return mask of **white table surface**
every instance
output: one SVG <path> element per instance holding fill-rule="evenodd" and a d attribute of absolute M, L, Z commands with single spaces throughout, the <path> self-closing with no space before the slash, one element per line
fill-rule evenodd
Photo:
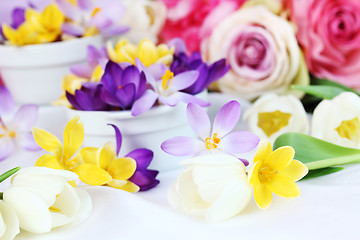
<path fill-rule="evenodd" d="M 14 239 L 53 240 L 57 239 L 72 240 L 84 239 L 88 240 L 97 239 L 105 240 L 120 239 L 130 240 L 145 239 L 175 240 L 190 239 L 219 239 L 223 240 L 254 239 L 360 239 L 360 165 L 349 165 L 342 171 L 315 179 L 298 182 L 301 192 L 300 197 L 293 199 L 287 199 L 274 196 L 272 204 L 267 210 L 258 209 L 253 199 L 242 213 L 224 222 L 209 224 L 172 209 L 167 202 L 167 191 L 171 183 L 175 181 L 176 177 L 182 170 L 181 168 L 173 171 L 159 173 L 160 184 L 152 190 L 133 194 L 108 187 L 81 186 L 90 193 L 93 203 L 93 210 L 89 218 L 81 224 L 71 229 L 58 229 L 47 234 L 35 235 L 22 233 Z M 58 136 L 62 134 L 66 121 L 60 110 L 49 107 L 41 107 L 40 118 L 37 125 L 53 132 Z M 45 151 L 35 152 L 35 153 L 18 150 L 9 158 L 0 163 L 0 171 L 3 172 L 14 166 L 32 166 Z M 214 103 L 209 110 L 210 115 L 214 115 L 221 105 L 231 98 L 227 96 L 211 95 L 210 100 Z M 11 183 L 7 180 L 0 184 L 0 191 L 5 190 Z M 243 109 L 248 105 L 243 102 Z M 240 124 L 239 128 L 245 126 Z"/>

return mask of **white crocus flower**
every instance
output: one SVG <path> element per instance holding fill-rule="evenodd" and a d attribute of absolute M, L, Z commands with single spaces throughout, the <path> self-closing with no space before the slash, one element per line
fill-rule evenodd
<path fill-rule="evenodd" d="M 309 131 L 309 120 L 302 104 L 296 97 L 289 95 L 281 96 L 271 93 L 262 96 L 244 113 L 244 118 L 248 123 L 250 130 L 260 137 L 260 139 L 267 139 L 273 143 L 277 137 L 286 132 L 295 132 L 307 134 Z"/>
<path fill-rule="evenodd" d="M 209 222 L 216 222 L 224 220 L 236 215 L 243 210 L 251 199 L 252 189 L 248 182 L 244 164 L 238 159 L 230 155 L 220 154 L 212 154 L 208 155 L 203 155 L 183 161 L 181 164 L 187 168 L 178 177 L 176 181 L 169 190 L 168 197 L 170 205 L 191 215 L 204 218 Z"/>
<path fill-rule="evenodd" d="M 19 221 L 17 216 L 14 210 L 7 204 L 2 201 L 0 201 L 0 239 L 3 240 L 12 240 L 19 232 Z"/>
<path fill-rule="evenodd" d="M 74 223 L 75 222 L 84 220 L 90 213 L 92 206 L 90 196 L 83 190 L 71 186 L 68 181 L 72 181 L 78 178 L 75 173 L 63 170 L 57 170 L 48 168 L 36 167 L 22 169 L 12 177 L 11 187 L 5 191 L 3 196 L 5 202 L 14 209 L 19 218 L 20 228 L 33 233 L 43 233 L 51 231 L 54 228 Z"/>
<path fill-rule="evenodd" d="M 343 146 L 347 147 L 360 148 L 360 97 L 354 93 L 350 92 L 345 92 L 330 100 L 324 100 L 320 102 L 314 111 L 312 121 L 312 128 L 311 135 L 318 138 Z"/>

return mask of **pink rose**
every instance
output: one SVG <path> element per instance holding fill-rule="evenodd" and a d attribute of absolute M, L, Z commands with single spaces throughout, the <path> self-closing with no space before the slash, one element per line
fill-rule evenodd
<path fill-rule="evenodd" d="M 351 87 L 360 89 L 360 0 L 292 0 L 292 16 L 298 27 L 297 37 L 304 50 L 306 60 L 309 70 L 317 77 L 330 79 Z"/>
<path fill-rule="evenodd" d="M 244 98 L 251 99 L 257 98 L 264 93 L 271 92 L 282 94 L 283 93 L 291 93 L 290 88 L 291 84 L 308 84 L 308 73 L 299 48 L 292 25 L 284 19 L 278 16 L 263 6 L 258 4 L 258 6 L 246 7 L 232 13 L 217 24 L 204 47 L 202 49 L 202 54 L 207 60 L 211 62 L 225 57 L 231 68 L 229 72 L 217 82 L 217 88 L 223 92 L 237 95 Z"/>
<path fill-rule="evenodd" d="M 160 0 L 164 2 L 168 9 L 166 23 L 160 34 L 161 39 L 166 42 L 176 37 L 182 38 L 185 42 L 189 51 L 192 52 L 200 49 L 200 44 L 203 38 L 208 36 L 211 32 L 212 28 L 216 24 L 218 20 L 224 17 L 229 13 L 236 10 L 246 0 L 209 0 L 204 3 L 204 1 L 198 0 Z"/>

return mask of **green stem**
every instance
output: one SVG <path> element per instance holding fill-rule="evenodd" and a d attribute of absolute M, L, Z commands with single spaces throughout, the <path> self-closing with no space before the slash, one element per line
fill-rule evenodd
<path fill-rule="evenodd" d="M 348 164 L 360 162 L 360 154 L 353 154 L 355 155 L 344 156 L 322 160 L 305 164 L 308 168 L 310 170 L 318 169 L 333 166 L 335 166 Z"/>
<path fill-rule="evenodd" d="M 0 192 L 0 200 L 3 200 L 3 192 Z"/>
<path fill-rule="evenodd" d="M 20 167 L 15 167 L 17 168 L 14 168 L 0 175 L 0 183 L 15 173 L 19 170 L 20 170 Z"/>

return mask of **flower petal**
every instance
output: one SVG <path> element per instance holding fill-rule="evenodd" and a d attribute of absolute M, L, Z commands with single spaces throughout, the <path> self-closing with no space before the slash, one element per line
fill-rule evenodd
<path fill-rule="evenodd" d="M 256 202 L 259 207 L 265 209 L 269 207 L 272 201 L 272 192 L 263 184 L 257 184 L 254 188 L 254 198 Z"/>
<path fill-rule="evenodd" d="M 116 155 L 114 147 L 112 142 L 107 142 L 101 149 L 99 157 L 99 167 L 101 167 L 103 169 L 108 169 L 110 163 L 116 159 Z"/>
<path fill-rule="evenodd" d="M 161 145 L 161 149 L 165 152 L 172 155 L 177 156 L 190 156 L 195 154 L 199 152 L 205 147 L 205 143 L 197 139 L 189 137 L 182 136 L 178 136 L 164 141 Z"/>
<path fill-rule="evenodd" d="M 288 167 L 281 172 L 282 175 L 286 176 L 292 180 L 295 181 L 297 181 L 304 177 L 308 172 L 308 168 L 301 162 L 297 160 L 293 160 L 288 166 Z"/>
<path fill-rule="evenodd" d="M 45 130 L 34 127 L 33 130 L 33 135 L 35 140 L 40 147 L 47 151 L 52 153 L 56 155 L 57 159 L 61 159 L 62 151 L 62 145 L 58 138 L 53 135 Z"/>
<path fill-rule="evenodd" d="M 145 169 L 148 167 L 152 160 L 154 155 L 153 153 L 154 152 L 148 149 L 142 148 L 140 149 L 136 149 L 127 154 L 125 157 L 127 157 L 131 158 L 135 160 L 137 164 L 137 170 L 140 169 Z"/>
<path fill-rule="evenodd" d="M 76 159 L 80 164 L 87 163 L 99 166 L 99 156 L 100 150 L 99 148 L 91 147 L 85 147 L 81 149 L 80 150 L 78 154 L 76 154 Z"/>
<path fill-rule="evenodd" d="M 159 102 L 163 104 L 168 106 L 173 107 L 179 102 L 179 100 L 176 95 L 177 94 L 173 94 L 169 96 L 161 96 L 160 94 L 158 101 L 159 99 Z"/>
<path fill-rule="evenodd" d="M 38 159 L 35 164 L 36 167 L 46 167 L 54 169 L 61 169 L 63 170 L 64 168 L 59 162 L 55 156 L 50 154 L 45 154 Z"/>
<path fill-rule="evenodd" d="M 15 103 L 11 94 L 5 86 L 0 86 L 0 115 L 3 121 L 7 122 L 12 116 L 14 114 L 15 110 Z"/>
<path fill-rule="evenodd" d="M 257 161 L 259 162 L 254 163 L 250 168 L 248 172 L 248 178 L 251 185 L 256 186 L 260 184 L 260 181 L 258 176 L 259 170 L 262 166 L 262 162 L 261 162 Z"/>
<path fill-rule="evenodd" d="M 79 116 L 74 116 L 67 124 L 64 131 L 63 144 L 64 142 L 64 154 L 66 154 L 68 158 L 71 158 L 79 149 L 83 143 L 84 137 L 84 127 L 82 122 L 79 122 L 80 118 Z"/>
<path fill-rule="evenodd" d="M 177 96 L 182 102 L 187 103 L 191 103 L 196 104 L 202 107 L 208 107 L 212 104 L 211 103 L 207 101 L 190 94 L 183 92 L 177 92 L 176 94 Z"/>
<path fill-rule="evenodd" d="M 272 147 L 270 142 L 266 140 L 267 141 L 260 141 L 254 158 L 253 161 L 254 164 L 259 161 L 263 162 L 264 161 L 265 161 L 268 156 L 272 153 Z"/>
<path fill-rule="evenodd" d="M 206 220 L 210 222 L 216 222 L 225 220 L 236 215 L 242 211 L 248 204 L 251 199 L 252 193 L 252 189 L 247 180 L 245 175 L 243 179 L 236 179 L 228 183 L 217 200 L 215 202 L 208 210 L 206 217 Z"/>
<path fill-rule="evenodd" d="M 113 127 L 115 131 L 116 145 L 116 155 L 118 155 L 120 151 L 122 143 L 122 137 L 121 133 L 119 129 L 116 125 L 112 124 L 107 124 Z"/>
<path fill-rule="evenodd" d="M 205 140 L 206 138 L 210 136 L 210 131 L 211 125 L 210 120 L 206 112 L 199 105 L 195 104 L 189 103 L 187 107 L 187 119 L 190 126 L 193 130 L 200 138 L 201 139 Z"/>
<path fill-rule="evenodd" d="M 221 150 L 225 150 L 227 152 L 231 154 L 235 154 L 248 152 L 254 149 L 258 144 L 260 140 L 258 136 L 251 132 L 247 131 L 235 131 L 237 132 L 232 132 L 221 139 L 221 140 L 218 146 Z"/>
<path fill-rule="evenodd" d="M 269 155 L 267 159 L 264 162 L 264 164 L 271 168 L 280 172 L 287 168 L 293 159 L 295 152 L 293 148 L 289 146 L 285 146 L 277 149 Z"/>
<path fill-rule="evenodd" d="M 23 131 L 29 131 L 35 124 L 38 118 L 38 106 L 34 104 L 25 104 L 27 105 L 22 105 L 15 114 L 15 115 L 12 122 L 16 127 L 17 128 L 16 130 L 20 132 Z"/>
<path fill-rule="evenodd" d="M 67 34 L 77 37 L 79 37 L 83 35 L 85 31 L 84 27 L 80 25 L 73 23 L 63 23 L 62 27 L 62 31 Z"/>
<path fill-rule="evenodd" d="M 147 170 L 143 171 L 136 171 L 132 177 L 128 179 L 136 185 L 140 187 L 140 190 L 138 191 L 146 191 L 156 186 L 161 182 L 155 178 L 157 177 L 158 171 L 152 170 Z"/>
<path fill-rule="evenodd" d="M 172 88 L 176 90 L 182 90 L 192 85 L 197 79 L 199 75 L 199 72 L 195 70 L 193 71 L 188 71 L 175 75 L 172 82 L 171 87 Z"/>
<path fill-rule="evenodd" d="M 140 188 L 135 184 L 129 181 L 124 181 L 126 183 L 122 185 L 117 183 L 119 180 L 115 179 L 106 184 L 112 187 L 116 188 L 132 193 L 138 192 Z M 122 182 L 123 180 L 120 180 Z"/>
<path fill-rule="evenodd" d="M 215 117 L 213 127 L 213 133 L 217 133 L 219 138 L 223 137 L 233 130 L 237 123 L 240 117 L 241 109 L 240 104 L 236 101 L 231 101 L 227 103 L 218 111 L 218 112 Z"/>
<path fill-rule="evenodd" d="M 11 155 L 14 150 L 15 146 L 15 145 L 12 139 L 7 137 L 1 137 L 0 140 L 0 161 L 5 159 Z"/>
<path fill-rule="evenodd" d="M 131 112 L 132 116 L 137 116 L 149 110 L 155 103 L 159 95 L 152 90 L 149 89 L 144 92 L 144 93 L 139 99 L 135 101 L 132 107 Z"/>
<path fill-rule="evenodd" d="M 95 186 L 99 186 L 107 183 L 112 180 L 112 178 L 110 174 L 106 171 L 95 165 L 85 163 L 73 169 L 74 172 L 79 175 L 80 180 L 87 184 Z"/>
<path fill-rule="evenodd" d="M 109 164 L 108 171 L 114 179 L 126 180 L 130 178 L 134 173 L 136 169 L 136 162 L 134 159 L 127 157 L 123 157 L 125 158 L 120 158 L 116 159 Z"/>
<path fill-rule="evenodd" d="M 298 186 L 289 178 L 288 177 L 281 174 L 277 174 L 273 176 L 272 176 L 270 182 L 266 184 L 267 188 L 271 191 L 275 193 L 277 195 L 282 197 L 291 198 L 296 197 L 300 195 L 300 190 Z"/>
<path fill-rule="evenodd" d="M 16 235 L 20 232 L 19 226 L 19 222 L 18 217 L 15 211 L 7 204 L 2 201 L 0 201 L 0 211 L 2 218 L 3 219 L 5 228 L 3 233 L 0 230 L 0 235 L 3 240 L 9 240 L 14 239 Z"/>
<path fill-rule="evenodd" d="M 122 108 L 127 110 L 128 109 L 130 108 L 135 100 L 136 94 L 136 87 L 134 83 L 129 83 L 124 86 L 116 91 L 116 96 L 119 103 Z"/>

